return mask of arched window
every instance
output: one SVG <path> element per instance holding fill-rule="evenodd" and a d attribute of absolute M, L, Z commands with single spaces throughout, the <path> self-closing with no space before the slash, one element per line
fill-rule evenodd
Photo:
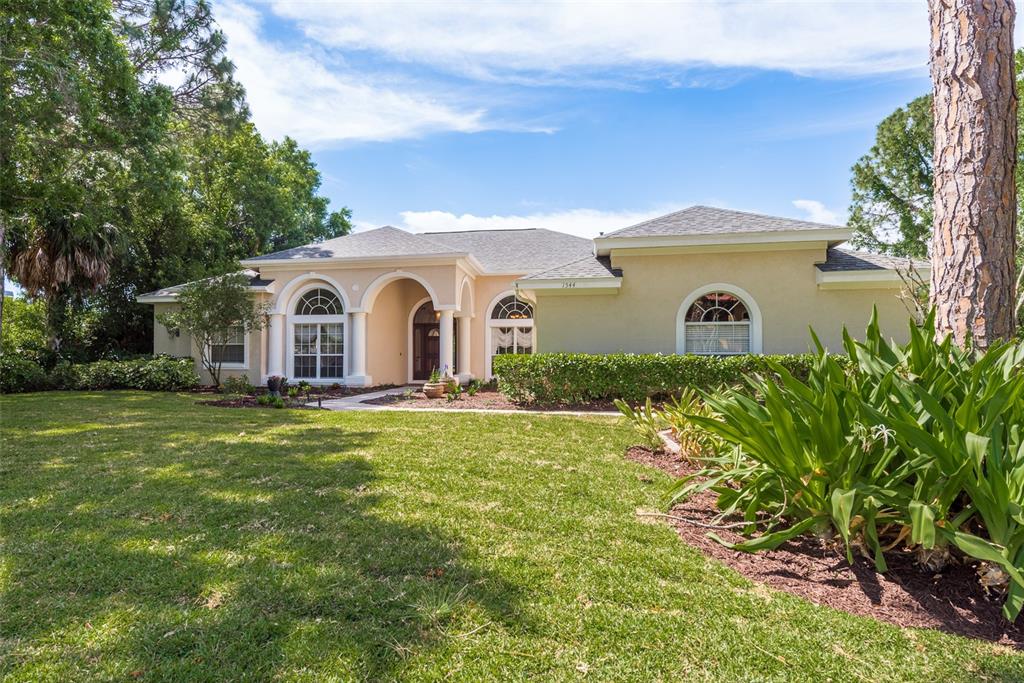
<path fill-rule="evenodd" d="M 304 292 L 296 303 L 291 317 L 292 355 L 291 375 L 296 379 L 319 380 L 335 380 L 344 377 L 344 307 L 338 295 L 330 289 L 319 287 Z"/>
<path fill-rule="evenodd" d="M 343 311 L 343 306 L 338 296 L 328 289 L 316 288 L 307 292 L 301 297 L 296 306 L 295 314 L 302 316 L 331 315 L 340 315 Z"/>
<path fill-rule="evenodd" d="M 752 351 L 752 317 L 746 304 L 736 295 L 723 291 L 715 291 L 704 294 L 696 299 L 688 308 L 685 315 L 685 353 L 724 355 L 748 353 Z"/>
<path fill-rule="evenodd" d="M 524 320 L 533 318 L 533 309 L 529 304 L 519 299 L 514 295 L 510 295 L 503 298 L 495 305 L 492 312 L 491 319 L 502 320 Z"/>
<path fill-rule="evenodd" d="M 517 298 L 513 292 L 501 298 L 491 308 L 487 330 L 489 342 L 489 352 L 487 360 L 487 375 L 491 376 L 491 361 L 495 355 L 512 354 L 532 354 L 535 344 L 535 332 L 533 307 L 529 303 Z"/>

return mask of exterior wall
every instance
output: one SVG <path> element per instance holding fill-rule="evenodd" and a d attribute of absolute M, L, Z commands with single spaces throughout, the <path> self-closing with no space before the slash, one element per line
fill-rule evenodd
<path fill-rule="evenodd" d="M 374 384 L 404 384 L 408 382 L 409 344 L 409 318 L 417 304 L 429 296 L 424 287 L 414 280 L 404 279 L 388 283 L 376 299 L 373 312 L 367 316 L 367 372 L 373 379 Z"/>
<path fill-rule="evenodd" d="M 415 275 L 423 279 L 430 287 L 438 298 L 436 305 L 454 307 L 456 303 L 457 267 L 453 265 L 430 265 L 424 266 L 360 268 L 331 266 L 331 263 L 322 266 L 290 268 L 292 267 L 266 266 L 259 268 L 262 277 L 274 280 L 276 294 L 272 301 L 276 304 L 278 296 L 285 292 L 289 284 L 297 278 L 315 273 L 337 283 L 346 302 L 348 310 L 364 310 L 369 303 L 366 299 L 367 292 L 371 285 L 381 277 L 392 276 L 400 278 L 406 273 Z M 373 287 L 378 294 L 384 290 Z"/>
<path fill-rule="evenodd" d="M 564 290 L 539 290 L 535 310 L 538 350 L 607 353 L 618 351 L 676 353 L 677 314 L 684 299 L 698 288 L 715 283 L 727 283 L 748 292 L 761 311 L 763 353 L 800 353 L 810 348 L 809 325 L 831 350 L 841 351 L 841 329 L 845 323 L 855 336 L 862 335 L 873 304 L 877 305 L 883 329 L 896 340 L 904 341 L 909 314 L 896 296 L 899 289 L 820 289 L 817 285 L 815 264 L 824 260 L 823 248 L 797 250 L 686 254 L 613 254 L 613 266 L 624 269 L 621 289 L 615 294 L 563 294 Z M 409 378 L 409 319 L 417 304 L 429 296 L 426 286 L 407 275 L 414 274 L 434 291 L 436 307 L 454 309 L 458 325 L 470 325 L 470 372 L 476 378 L 486 377 L 489 353 L 488 322 L 494 300 L 512 291 L 517 275 L 472 276 L 458 265 L 394 268 L 316 268 L 317 275 L 340 286 L 349 311 L 366 310 L 368 289 L 374 300 L 366 319 L 366 372 L 376 384 L 405 384 Z M 261 274 L 274 282 L 274 296 L 263 296 L 271 308 L 290 312 L 298 282 L 313 284 L 310 269 L 266 267 Z M 253 383 L 262 383 L 267 373 L 268 330 L 250 334 L 247 369 L 224 369 L 221 378 L 246 374 Z M 210 383 L 187 332 L 176 337 L 154 322 L 154 352 L 193 357 L 203 382 Z M 282 367 L 287 368 L 287 314 L 282 322 Z M 346 321 L 346 369 L 350 371 L 351 320 Z M 155 315 L 175 308 L 175 303 L 154 304 Z M 455 365 L 460 375 L 467 371 Z"/>
<path fill-rule="evenodd" d="M 474 288 L 474 316 L 471 321 L 471 371 L 475 378 L 486 379 L 486 368 L 489 351 L 487 344 L 487 333 L 488 321 L 491 313 L 490 306 L 493 300 L 501 294 L 514 291 L 513 283 L 517 276 L 478 276 L 473 284 Z"/>
<path fill-rule="evenodd" d="M 157 319 L 157 315 L 178 309 L 178 305 L 173 303 L 156 303 L 154 307 L 154 325 L 153 350 L 154 354 L 164 354 L 176 357 L 192 357 L 202 384 L 213 384 L 212 376 L 201 366 L 199 350 L 193 343 L 191 335 L 183 330 L 176 336 L 170 333 Z M 246 375 L 253 384 L 260 384 L 264 370 L 263 331 L 258 330 L 250 333 L 248 341 L 248 366 L 244 369 L 222 368 L 221 381 L 227 378 Z"/>
<path fill-rule="evenodd" d="M 863 335 L 873 304 L 877 305 L 883 331 L 900 342 L 906 339 L 909 314 L 897 296 L 899 289 L 818 289 L 815 264 L 824 260 L 821 249 L 802 250 L 633 256 L 613 253 L 613 265 L 623 270 L 622 286 L 617 294 L 600 295 L 560 294 L 561 290 L 539 291 L 535 315 L 538 327 L 538 352 L 566 351 L 604 353 L 622 351 L 642 353 L 676 353 L 677 313 L 685 298 L 694 290 L 713 283 L 730 283 L 749 293 L 761 311 L 763 353 L 803 353 L 811 347 L 808 326 L 812 326 L 828 349 L 841 352 L 842 328 L 846 324 L 855 338 Z"/>

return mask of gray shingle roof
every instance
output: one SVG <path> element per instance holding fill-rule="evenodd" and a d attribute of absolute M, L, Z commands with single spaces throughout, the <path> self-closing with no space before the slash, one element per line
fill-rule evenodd
<path fill-rule="evenodd" d="M 910 259 L 840 248 L 828 248 L 826 261 L 817 265 L 818 270 L 825 272 L 836 272 L 886 270 L 894 270 L 898 267 L 905 267 L 911 262 L 915 268 L 929 268 L 929 262 L 917 259 Z"/>
<path fill-rule="evenodd" d="M 523 280 L 572 279 L 578 279 L 612 277 L 621 277 L 622 273 L 621 269 L 613 269 L 610 264 L 610 257 L 588 255 L 587 257 L 521 278 Z"/>
<path fill-rule="evenodd" d="M 458 232 L 412 233 L 389 226 L 379 228 L 252 258 L 245 261 L 256 263 L 269 260 L 332 258 L 375 258 L 469 253 L 478 260 L 486 272 L 529 273 L 548 268 L 590 255 L 593 249 L 591 240 L 545 229 L 499 230 L 485 230 Z"/>
<path fill-rule="evenodd" d="M 831 225 L 705 206 L 694 206 L 603 235 L 616 238 L 637 237 L 705 235 L 756 232 L 818 230 L 841 230 L 843 226 Z"/>
<path fill-rule="evenodd" d="M 172 296 L 180 293 L 185 286 L 192 283 L 183 283 L 177 285 L 166 287 L 150 292 L 138 295 L 140 297 L 149 297 Z M 250 278 L 249 287 L 265 287 L 275 280 L 262 278 L 258 272 L 249 269 L 245 269 L 239 272 Z"/>
<path fill-rule="evenodd" d="M 550 268 L 586 257 L 593 257 L 593 244 L 591 240 L 555 231 L 537 228 L 533 229 L 501 230 L 485 230 L 454 232 L 422 233 L 424 237 L 436 242 L 447 245 L 455 250 L 468 252 L 476 258 L 487 272 L 518 273 L 530 273 Z"/>
<path fill-rule="evenodd" d="M 247 259 L 252 262 L 276 260 L 319 258 L 364 258 L 447 254 L 458 251 L 430 239 L 390 226 L 385 226 L 363 232 L 354 233 L 322 242 L 310 244 Z"/>

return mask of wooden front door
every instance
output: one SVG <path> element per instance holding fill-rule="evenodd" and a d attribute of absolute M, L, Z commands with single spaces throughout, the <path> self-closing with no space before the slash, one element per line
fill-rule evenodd
<path fill-rule="evenodd" d="M 439 325 L 436 321 L 432 323 L 413 323 L 413 380 L 427 380 L 435 367 L 439 369 Z"/>

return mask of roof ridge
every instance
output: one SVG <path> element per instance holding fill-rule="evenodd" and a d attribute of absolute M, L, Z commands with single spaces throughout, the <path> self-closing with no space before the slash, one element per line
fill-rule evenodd
<path fill-rule="evenodd" d="M 696 208 L 713 208 L 700 205 L 692 205 L 669 213 L 653 217 L 647 219 L 615 230 L 611 232 L 603 233 L 598 237 L 610 237 L 620 232 L 641 226 L 659 220 L 678 215 Z"/>
<path fill-rule="evenodd" d="M 415 233 L 414 234 L 426 235 L 449 234 L 485 232 L 518 232 L 538 230 L 546 230 L 550 232 L 560 232 L 546 228 L 529 227 L 531 228 L 485 228 L 465 230 L 430 231 L 429 232 Z"/>

